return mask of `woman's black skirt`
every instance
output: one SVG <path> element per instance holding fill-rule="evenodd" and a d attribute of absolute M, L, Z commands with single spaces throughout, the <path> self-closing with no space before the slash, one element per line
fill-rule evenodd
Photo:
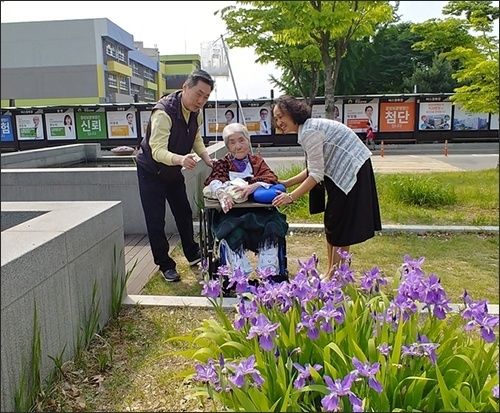
<path fill-rule="evenodd" d="M 368 159 L 359 170 L 357 174 L 357 181 L 351 190 L 347 195 L 333 183 L 331 179 L 325 176 L 325 183 L 327 195 L 327 202 L 324 214 L 324 224 L 327 241 L 334 246 L 348 246 L 362 242 L 373 237 L 375 232 L 382 229 L 375 179 L 370 158 Z"/>

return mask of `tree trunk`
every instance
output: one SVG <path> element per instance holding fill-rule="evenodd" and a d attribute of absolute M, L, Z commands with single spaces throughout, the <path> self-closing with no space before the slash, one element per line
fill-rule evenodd
<path fill-rule="evenodd" d="M 324 85 L 325 93 L 325 117 L 328 119 L 334 119 L 334 101 L 335 97 L 334 92 L 334 81 L 333 77 L 334 73 L 334 67 L 333 60 L 329 57 L 325 63 L 325 81 Z"/>

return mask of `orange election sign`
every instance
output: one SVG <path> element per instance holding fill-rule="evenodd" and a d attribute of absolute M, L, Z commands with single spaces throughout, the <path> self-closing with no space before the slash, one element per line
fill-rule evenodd
<path fill-rule="evenodd" d="M 399 131 L 403 132 L 408 131 L 414 131 L 415 115 L 415 102 L 413 99 L 408 101 L 398 102 L 380 102 L 380 120 L 379 131 L 384 132 L 394 132 Z"/>

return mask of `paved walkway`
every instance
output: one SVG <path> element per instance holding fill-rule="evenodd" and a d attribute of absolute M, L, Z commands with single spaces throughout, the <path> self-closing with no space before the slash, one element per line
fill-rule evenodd
<path fill-rule="evenodd" d="M 402 173 L 451 172 L 473 170 L 489 169 L 497 167 L 499 160 L 498 154 L 461 154 L 445 156 L 443 155 L 396 155 L 390 154 L 383 157 L 375 154 L 371 157 L 373 168 L 375 173 Z M 305 166 L 305 160 L 303 156 L 288 156 L 284 157 L 266 157 L 265 160 L 273 170 L 277 171 L 278 175 L 280 170 L 287 169 L 294 165 Z"/>

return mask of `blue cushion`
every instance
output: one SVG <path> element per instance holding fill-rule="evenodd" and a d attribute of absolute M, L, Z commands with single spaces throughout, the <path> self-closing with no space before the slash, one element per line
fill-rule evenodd
<path fill-rule="evenodd" d="M 252 195 L 253 195 L 254 201 L 258 203 L 271 204 L 273 199 L 278 195 L 277 191 L 286 192 L 286 187 L 282 184 L 276 184 L 271 186 L 267 189 L 263 187 L 260 187 L 254 191 Z"/>

